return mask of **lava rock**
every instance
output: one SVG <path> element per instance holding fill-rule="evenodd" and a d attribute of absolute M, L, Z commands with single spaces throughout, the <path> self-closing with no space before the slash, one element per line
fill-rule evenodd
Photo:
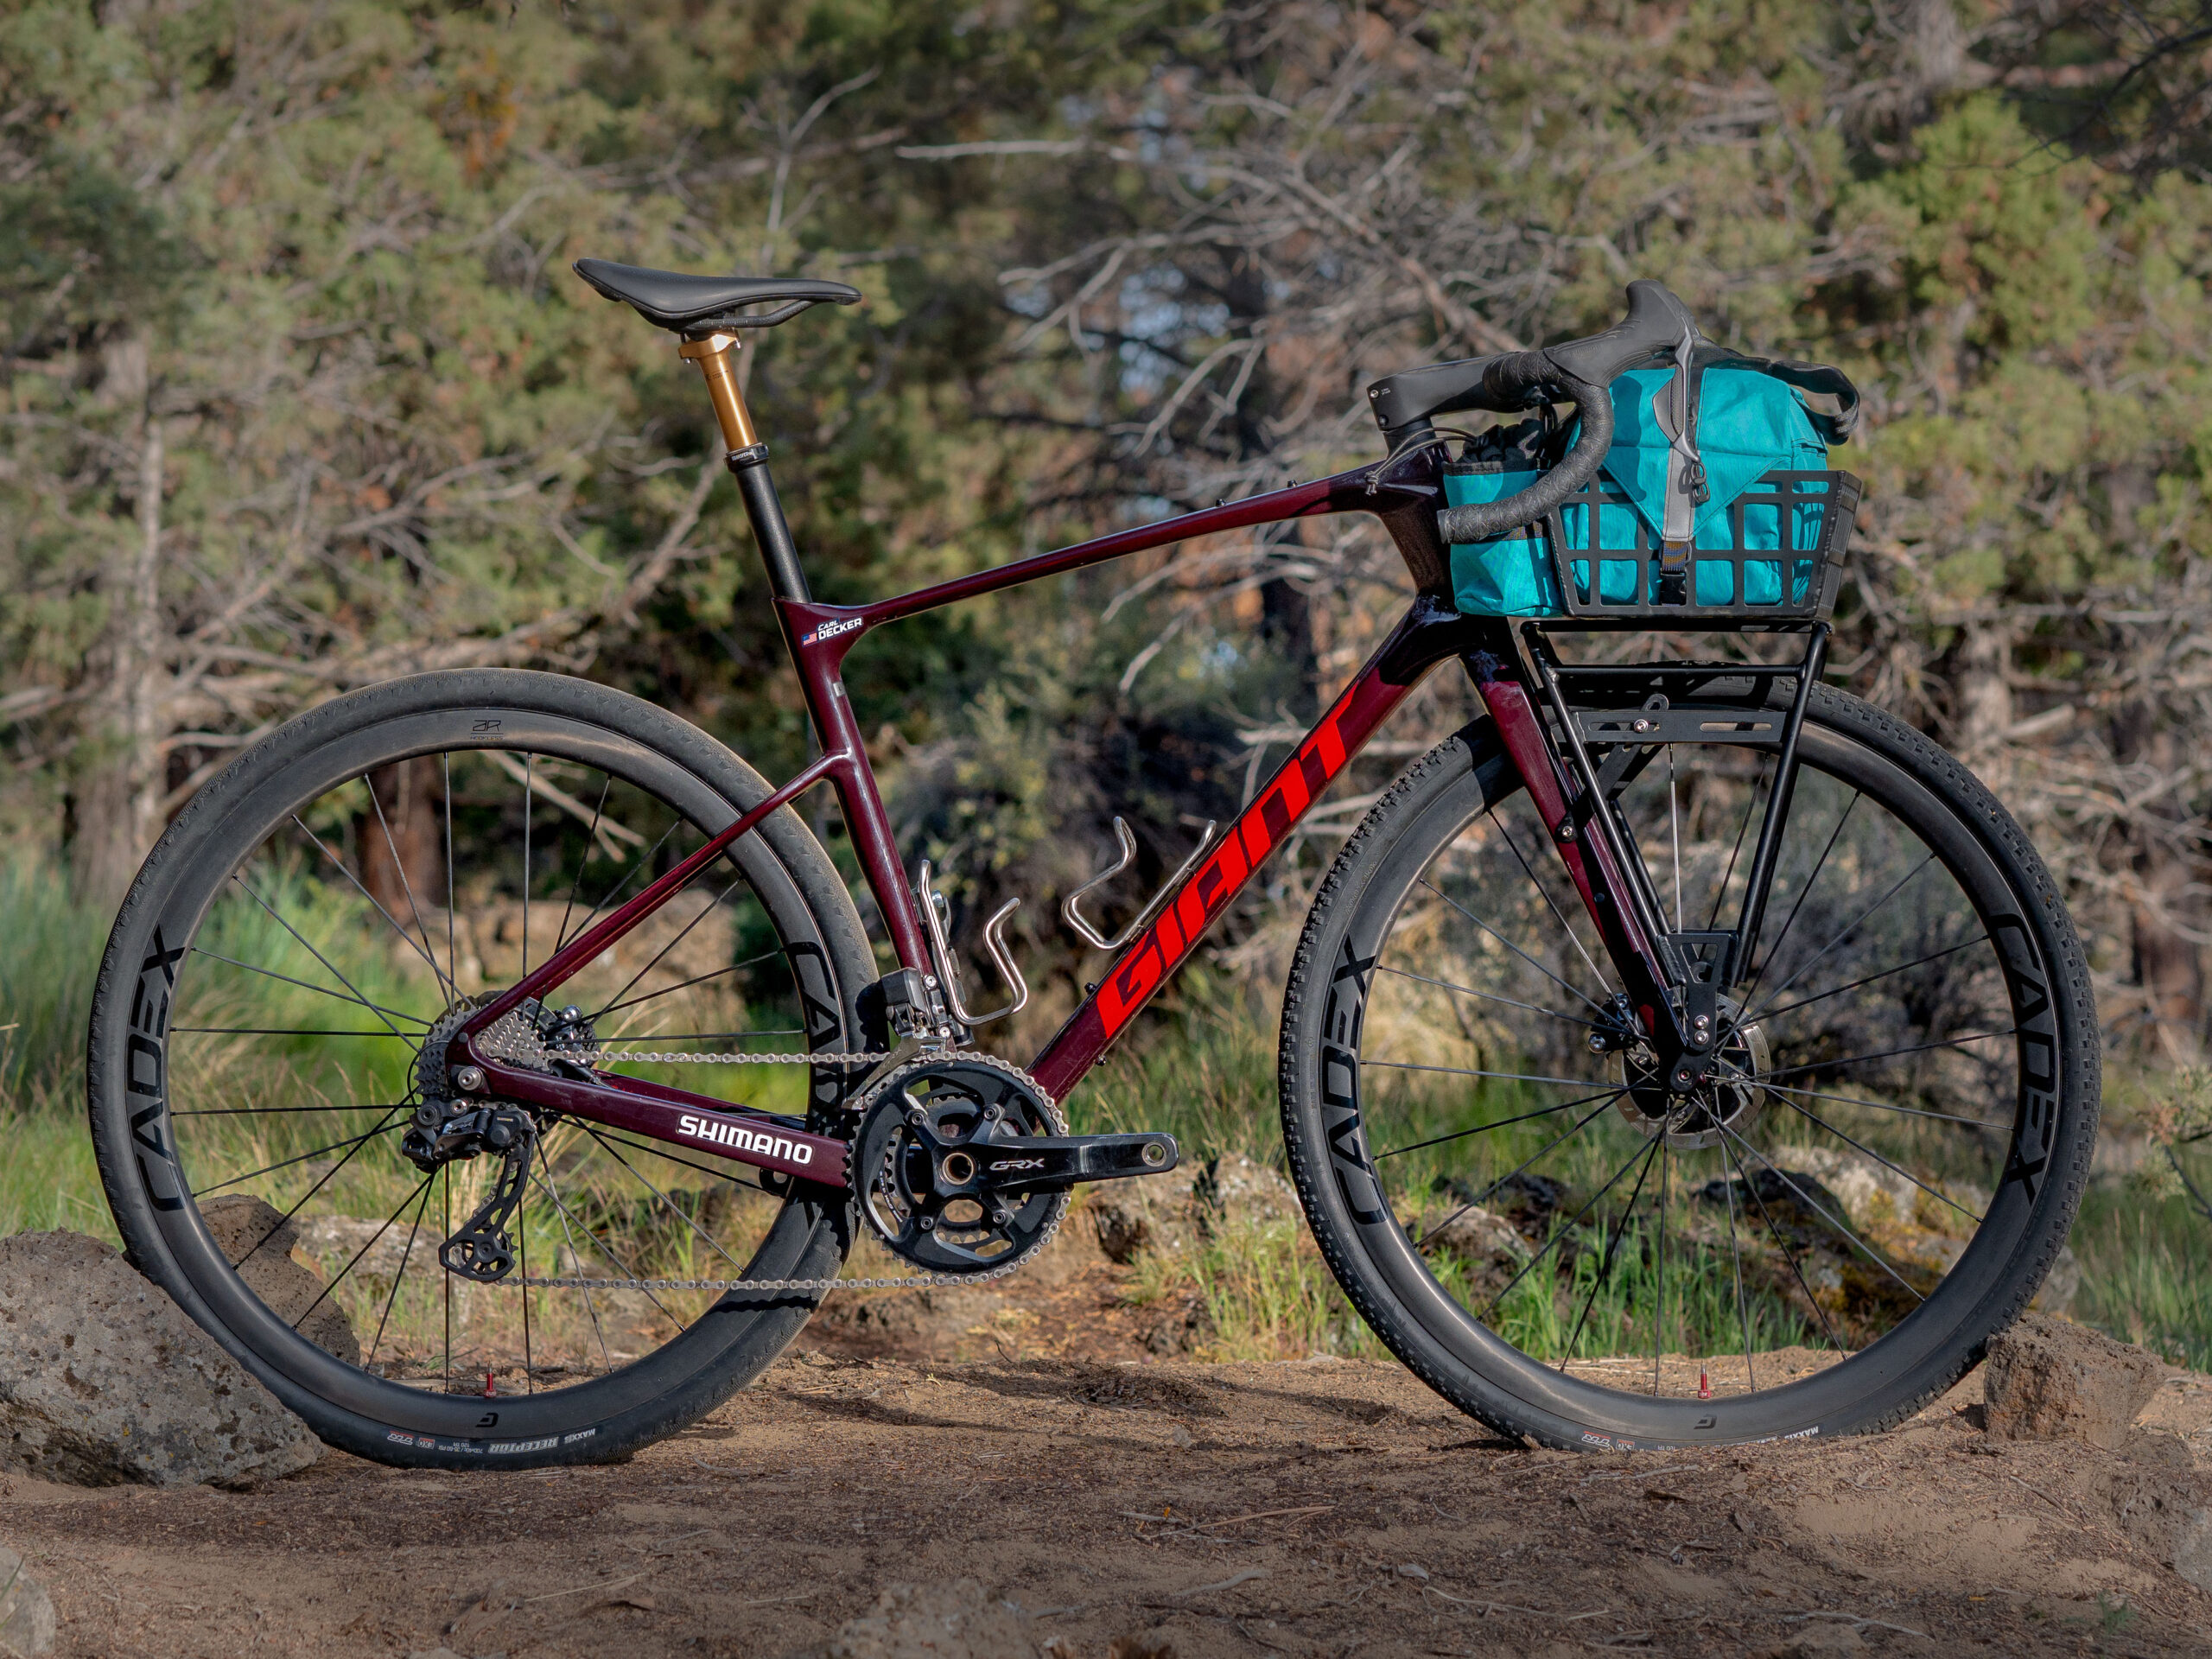
<path fill-rule="evenodd" d="M 2167 1368 L 2149 1351 L 2050 1316 L 2031 1313 L 1991 1340 L 1984 1368 L 1985 1421 L 1993 1438 L 2024 1440 L 2075 1439 L 2110 1451 L 2123 1446 L 2136 1418 L 2156 1390 Z"/>
<path fill-rule="evenodd" d="M 1198 1165 L 1186 1165 L 1164 1175 L 1134 1178 L 1100 1184 L 1090 1191 L 1084 1210 L 1095 1229 L 1100 1249 L 1112 1261 L 1124 1265 L 1143 1253 L 1173 1254 L 1217 1230 L 1294 1218 L 1300 1212 L 1295 1191 L 1283 1175 L 1240 1153 L 1229 1153 Z"/>
<path fill-rule="evenodd" d="M 0 1240 L 0 1467 L 53 1481 L 93 1486 L 123 1484 L 248 1485 L 304 1469 L 321 1454 L 321 1442 L 251 1376 L 111 1247 L 80 1234 L 25 1233 Z"/>
<path fill-rule="evenodd" d="M 350 1364 L 359 1364 L 360 1346 L 341 1308 L 326 1293 L 326 1282 L 319 1273 L 302 1263 L 296 1254 L 302 1243 L 297 1224 L 258 1198 L 231 1195 L 202 1202 L 200 1212 L 217 1243 L 247 1285 L 275 1313 L 327 1351 Z M 388 1232 L 404 1243 L 406 1230 L 395 1227 Z M 365 1223 L 373 1236 L 378 1224 Z"/>
<path fill-rule="evenodd" d="M 55 1639 L 56 1622 L 51 1600 L 44 1588 L 28 1573 L 19 1555 L 0 1546 L 0 1659 L 35 1659 L 50 1649 Z"/>

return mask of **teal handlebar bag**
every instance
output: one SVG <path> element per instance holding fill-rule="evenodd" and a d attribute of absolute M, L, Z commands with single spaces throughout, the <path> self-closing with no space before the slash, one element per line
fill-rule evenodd
<path fill-rule="evenodd" d="M 1529 525 L 1491 541 L 1452 546 L 1451 563 L 1456 608 L 1462 613 L 1514 617 L 1541 617 L 1560 614 L 1561 608 L 1555 565 L 1540 528 Z M 1444 468 L 1444 490 L 1448 505 L 1491 504 L 1526 488 L 1541 475 L 1540 468 L 1518 460 L 1446 462 Z"/>
<path fill-rule="evenodd" d="M 1811 552 L 1821 546 L 1828 510 L 1827 423 L 1805 406 L 1805 390 L 1742 359 L 1625 372 L 1612 384 L 1616 437 L 1592 488 L 1549 519 L 1553 548 L 1541 524 L 1450 550 L 1455 606 L 1465 615 L 1557 617 L 1590 604 L 1641 606 L 1657 601 L 1657 561 L 1645 556 L 1663 543 L 1735 556 L 1691 560 L 1695 571 L 1684 598 L 1693 607 L 1796 605 L 1806 599 L 1814 564 L 1782 558 L 1744 562 L 1743 551 Z M 1522 448 L 1508 448 L 1505 454 L 1446 463 L 1443 484 L 1450 505 L 1494 502 L 1526 489 L 1541 473 Z M 1575 604 L 1563 604 L 1560 587 L 1562 564 L 1575 584 Z"/>

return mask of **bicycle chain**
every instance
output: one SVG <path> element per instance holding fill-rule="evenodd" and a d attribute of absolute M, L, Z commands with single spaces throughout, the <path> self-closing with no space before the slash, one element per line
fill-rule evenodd
<path fill-rule="evenodd" d="M 644 1052 L 609 1050 L 552 1051 L 557 1058 L 594 1066 L 604 1062 L 676 1064 L 734 1064 L 859 1065 L 878 1064 L 890 1058 L 890 1052 L 856 1053 L 824 1052 L 778 1053 L 735 1053 Z"/>
<path fill-rule="evenodd" d="M 724 1280 L 610 1279 L 576 1277 L 524 1278 L 517 1282 L 524 1288 L 692 1290 L 823 1293 L 836 1290 L 894 1290 L 963 1287 L 987 1283 L 1014 1273 L 1037 1253 L 1033 1249 L 1009 1265 L 973 1274 L 937 1274 L 905 1278 Z M 594 1065 L 602 1062 L 724 1064 L 875 1065 L 889 1058 L 888 1052 L 842 1053 L 831 1052 L 791 1054 L 661 1053 L 600 1050 L 563 1054 L 563 1058 Z M 1050 1233 L 1039 1241 L 1039 1249 L 1050 1240 Z"/>

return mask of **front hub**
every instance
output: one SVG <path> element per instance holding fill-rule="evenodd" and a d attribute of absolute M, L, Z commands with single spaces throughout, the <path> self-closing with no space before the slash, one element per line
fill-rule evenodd
<path fill-rule="evenodd" d="M 1762 1081 L 1770 1067 L 1768 1042 L 1758 1024 L 1738 1026 L 1740 1005 L 1726 997 L 1717 999 L 1714 1024 L 1719 1037 L 1702 1053 L 1684 1052 L 1668 1064 L 1646 1043 L 1628 1047 L 1623 1053 L 1623 1079 L 1626 1090 L 1617 1104 L 1621 1116 L 1649 1136 L 1664 1135 L 1669 1145 L 1682 1150 L 1707 1147 L 1748 1135 L 1769 1094 Z"/>

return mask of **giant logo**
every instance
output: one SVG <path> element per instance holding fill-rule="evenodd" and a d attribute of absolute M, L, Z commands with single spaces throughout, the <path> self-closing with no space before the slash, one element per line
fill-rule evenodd
<path fill-rule="evenodd" d="M 1198 940 L 1211 922 L 1236 893 L 1348 760 L 1338 725 L 1358 688 L 1357 683 L 1339 701 L 1223 838 L 1213 855 L 1185 884 L 1150 928 L 1122 957 L 1099 989 L 1096 1001 L 1104 1034 L 1109 1039 L 1122 1027 Z"/>

